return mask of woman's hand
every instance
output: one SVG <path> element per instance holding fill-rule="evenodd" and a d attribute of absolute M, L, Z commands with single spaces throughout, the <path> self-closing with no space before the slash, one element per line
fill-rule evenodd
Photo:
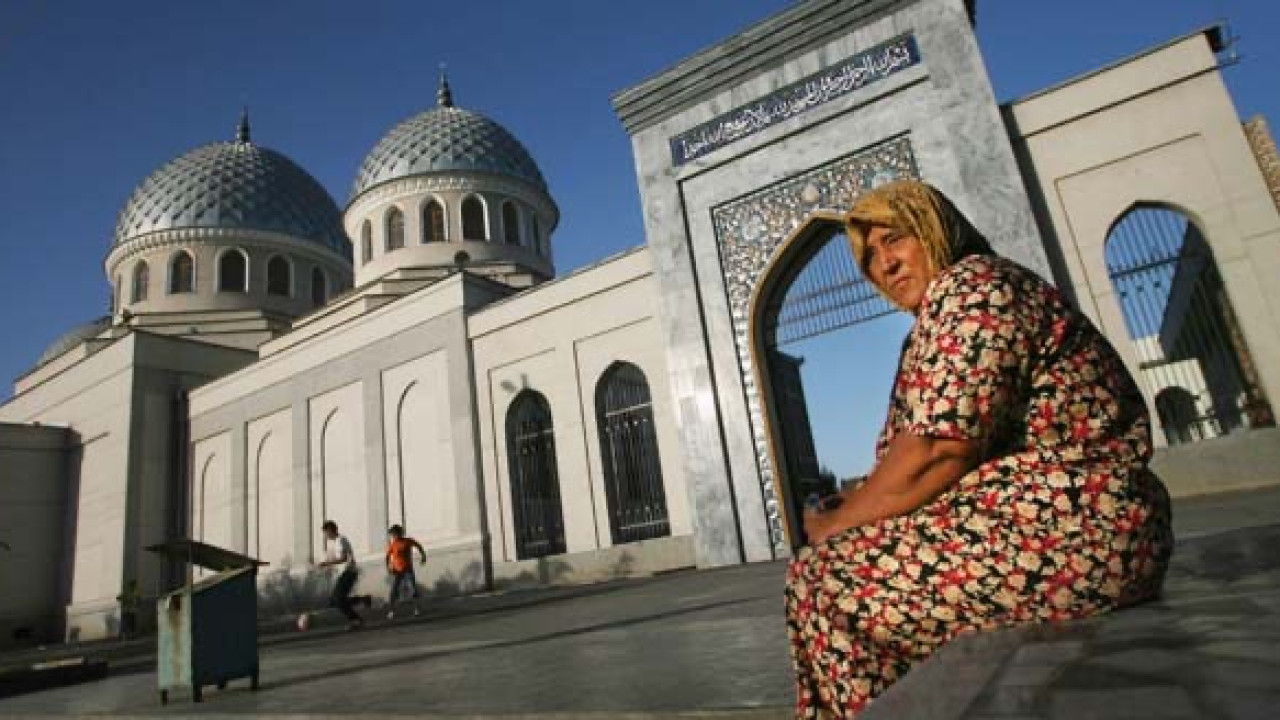
<path fill-rule="evenodd" d="M 804 514 L 803 523 L 809 544 L 815 546 L 820 544 L 829 538 L 851 527 L 842 516 L 841 509 L 838 507 L 827 510 L 815 509 L 807 509 Z"/>
<path fill-rule="evenodd" d="M 885 455 L 865 481 L 823 501 L 822 509 L 811 509 L 804 512 L 803 522 L 809 544 L 817 545 L 834 535 L 854 527 L 869 525 L 885 519 L 910 513 L 934 499 L 977 465 L 980 448 L 978 441 L 942 439 L 902 434 L 892 440 Z"/>

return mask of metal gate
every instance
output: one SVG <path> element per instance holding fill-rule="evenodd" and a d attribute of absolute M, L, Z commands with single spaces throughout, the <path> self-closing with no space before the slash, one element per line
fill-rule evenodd
<path fill-rule="evenodd" d="M 1111 232 L 1106 245 L 1107 272 L 1116 290 L 1139 365 L 1141 387 L 1155 405 L 1160 425 L 1170 445 L 1218 437 L 1237 429 L 1274 424 L 1274 420 L 1209 246 L 1199 229 L 1178 211 L 1160 207 L 1139 207 L 1126 214 Z"/>
<path fill-rule="evenodd" d="M 596 401 L 599 422 L 602 458 L 613 545 L 670 535 L 670 527 L 657 444 L 649 386 L 640 368 L 628 363 L 617 363 L 604 374 L 598 387 Z"/>
<path fill-rule="evenodd" d="M 895 309 L 860 272 L 853 257 L 847 236 L 836 232 L 806 260 L 796 263 L 797 273 L 773 307 L 767 309 L 765 315 L 765 337 L 771 348 L 781 347 L 871 320 L 892 313 Z"/>
<path fill-rule="evenodd" d="M 508 451 L 517 558 L 526 559 L 562 553 L 566 551 L 563 517 L 556 461 L 552 416 L 546 399 L 537 392 L 525 390 L 516 397 L 507 414 Z"/>

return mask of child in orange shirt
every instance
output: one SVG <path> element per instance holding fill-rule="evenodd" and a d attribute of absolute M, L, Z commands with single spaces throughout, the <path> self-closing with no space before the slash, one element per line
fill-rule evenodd
<path fill-rule="evenodd" d="M 403 527 L 397 524 L 388 529 L 389 541 L 386 554 L 387 569 L 392 576 L 392 582 L 388 600 L 388 619 L 394 618 L 395 606 L 399 599 L 402 584 L 407 584 L 413 600 L 413 616 L 419 616 L 418 598 L 419 593 L 412 561 L 412 553 L 415 548 L 420 555 L 420 564 L 425 564 L 426 556 L 423 546 L 413 538 L 405 536 Z"/>

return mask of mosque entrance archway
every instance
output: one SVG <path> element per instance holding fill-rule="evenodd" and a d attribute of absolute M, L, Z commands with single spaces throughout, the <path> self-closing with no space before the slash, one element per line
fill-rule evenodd
<path fill-rule="evenodd" d="M 807 499 L 835 492 L 854 477 L 869 471 L 874 460 L 874 443 L 885 414 L 903 338 L 912 321 L 883 298 L 857 268 L 839 213 L 817 212 L 780 244 L 758 282 L 750 303 L 749 342 L 754 377 L 759 391 L 764 431 L 788 540 L 793 548 L 800 543 L 802 512 Z"/>
<path fill-rule="evenodd" d="M 762 342 L 759 316 L 778 288 L 789 288 L 830 239 L 843 232 L 842 212 L 867 191 L 894 180 L 920 177 L 910 136 L 902 135 L 862 148 L 837 159 L 736 196 L 710 208 L 711 231 L 715 234 L 721 278 L 744 403 L 747 439 L 752 448 L 772 556 L 788 556 L 799 541 L 795 504 L 804 498 L 795 498 L 778 472 L 787 455 L 779 452 L 771 428 L 779 427 L 761 394 L 772 389 L 773 373 L 760 371 L 769 347 L 794 356 L 806 351 L 787 340 Z M 796 343 L 855 337 L 858 348 L 886 350 L 891 354 L 889 377 L 895 368 L 902 334 L 891 340 L 879 321 L 862 325 L 857 333 L 806 332 L 840 317 L 839 311 L 789 323 L 802 337 Z M 882 419 L 889 381 L 881 378 L 872 393 L 849 392 L 848 380 L 874 378 L 859 366 L 834 377 L 835 388 L 860 414 L 855 417 Z M 814 358 L 806 357 L 800 376 L 816 375 Z M 874 438 L 863 443 L 847 438 L 840 440 L 849 446 L 873 446 Z M 880 338 L 863 337 L 862 329 L 881 329 Z M 825 401 L 828 394 L 825 382 L 815 386 Z M 781 367 L 787 360 L 775 356 L 773 365 Z M 841 241 L 834 246 L 847 253 L 847 244 Z M 851 256 L 846 256 L 848 269 L 854 266 Z"/>

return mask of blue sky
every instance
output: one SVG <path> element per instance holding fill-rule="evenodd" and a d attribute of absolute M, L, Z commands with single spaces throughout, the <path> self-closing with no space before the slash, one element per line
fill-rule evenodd
<path fill-rule="evenodd" d="M 554 239 L 558 267 L 566 271 L 644 241 L 629 143 L 608 102 L 611 95 L 791 4 L 780 0 L 564 0 L 464 3 L 231 0 L 227 2 L 3 0 L 0 13 L 0 305 L 6 337 L 0 348 L 0 398 L 61 331 L 104 313 L 109 292 L 102 266 L 119 209 L 135 186 L 160 164 L 204 142 L 231 138 L 241 104 L 250 105 L 256 141 L 286 153 L 312 172 L 343 206 L 361 158 L 392 125 L 433 103 L 438 63 L 447 62 L 458 104 L 487 113 L 513 131 L 537 158 L 563 214 Z M 1241 62 L 1225 73 L 1243 117 L 1261 112 L 1280 124 L 1280 9 L 1265 0 L 1161 0 L 1022 2 L 979 1 L 978 34 L 999 100 L 1010 100 L 1226 17 L 1240 33 Z M 832 446 L 864 448 L 870 441 L 838 418 L 854 409 L 878 422 L 887 388 L 872 388 L 872 403 L 853 390 L 815 409 L 815 423 L 832 426 Z M 883 347 L 851 332 L 842 346 L 833 335 L 834 357 L 872 367 L 884 366 Z M 813 374 L 815 383 L 841 382 L 839 365 Z M 841 453 L 836 469 L 856 468 L 864 459 Z"/>

